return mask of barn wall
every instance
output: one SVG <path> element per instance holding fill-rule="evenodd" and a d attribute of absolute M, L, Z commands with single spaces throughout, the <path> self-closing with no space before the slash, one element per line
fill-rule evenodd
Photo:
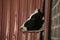
<path fill-rule="evenodd" d="M 23 23 L 30 15 L 30 14 L 34 12 L 35 9 L 38 8 L 40 9 L 41 8 L 41 4 L 42 0 L 0 0 L 0 40 L 38 40 L 39 38 L 39 33 L 34 32 L 30 33 L 28 32 L 22 33 L 19 29 L 19 28 Z"/>
<path fill-rule="evenodd" d="M 1 27 L 2 15 L 2 0 L 0 0 L 0 40 L 1 40 Z"/>
<path fill-rule="evenodd" d="M 51 40 L 60 40 L 60 0 L 52 0 L 52 7 L 51 18 L 52 16 L 51 21 L 52 21 L 51 24 Z"/>

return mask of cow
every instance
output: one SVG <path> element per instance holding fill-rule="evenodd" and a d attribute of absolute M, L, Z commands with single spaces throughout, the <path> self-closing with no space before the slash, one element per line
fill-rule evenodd
<path fill-rule="evenodd" d="M 23 31 L 29 31 L 38 30 L 42 28 L 44 21 L 44 13 L 39 10 L 41 9 L 36 9 L 25 22 L 21 25 L 20 30 Z"/>

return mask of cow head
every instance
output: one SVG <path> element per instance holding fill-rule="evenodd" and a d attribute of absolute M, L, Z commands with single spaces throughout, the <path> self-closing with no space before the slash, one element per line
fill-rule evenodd
<path fill-rule="evenodd" d="M 41 12 L 40 9 L 37 9 L 33 12 L 35 13 L 32 13 L 30 17 L 26 20 L 20 28 L 21 31 L 26 31 L 39 30 L 41 28 L 44 22 L 44 13 Z"/>

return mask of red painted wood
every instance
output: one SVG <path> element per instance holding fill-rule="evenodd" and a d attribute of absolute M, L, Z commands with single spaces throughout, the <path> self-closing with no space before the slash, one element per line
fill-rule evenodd
<path fill-rule="evenodd" d="M 10 11 L 10 31 L 9 40 L 17 40 L 17 36 L 18 28 L 18 18 L 19 6 L 19 0 L 11 0 L 10 8 L 11 6 Z"/>
<path fill-rule="evenodd" d="M 22 0 L 19 0 L 19 8 L 18 19 L 18 35 L 17 33 L 18 37 L 17 40 L 22 40 L 22 33 L 19 29 L 22 24 L 21 21 L 21 17 L 22 7 L 21 9 L 22 5 L 21 7 L 22 3 Z"/>
<path fill-rule="evenodd" d="M 45 29 L 44 34 L 44 40 L 50 40 L 48 38 L 48 34 L 49 22 L 50 10 L 50 0 L 46 0 L 45 3 L 45 22 L 44 31 Z"/>
<path fill-rule="evenodd" d="M 6 10 L 6 33 L 5 31 L 6 35 L 5 33 L 6 37 L 5 35 L 5 40 L 9 40 L 9 34 L 10 22 L 10 0 L 6 0 L 5 3 L 6 1 L 6 5 L 4 2 L 3 7 L 5 4 L 6 8 L 5 6 L 6 9 L 4 11 Z M 3 14 L 5 14 L 4 12 Z"/>
<path fill-rule="evenodd" d="M 3 10 L 2 15 L 3 13 L 2 17 L 2 21 L 1 32 L 1 40 L 5 40 L 6 38 L 6 33 L 7 21 L 7 14 L 8 10 L 7 12 L 7 7 L 8 3 L 7 5 L 7 0 L 5 1 L 3 0 L 3 5 L 2 3 L 3 7 L 2 12 Z"/>
<path fill-rule="evenodd" d="M 2 0 L 0 0 L 0 40 L 1 40 L 1 27 L 2 15 Z"/>
<path fill-rule="evenodd" d="M 1 40 L 39 40 L 39 32 L 36 33 L 36 32 L 32 32 L 31 34 L 30 32 L 25 32 L 25 33 L 22 32 L 19 29 L 20 26 L 23 24 L 24 21 L 32 14 L 36 8 L 41 9 L 41 5 L 42 5 L 42 0 L 3 0 L 4 1 L 0 0 L 0 13 L 1 15 L 0 15 L 0 32 L 2 33 L 0 34 L 1 36 L 0 36 L 1 37 Z M 49 13 L 49 5 L 48 5 L 49 4 L 49 1 L 46 2 L 46 7 L 47 8 L 45 12 L 46 14 L 45 14 L 46 15 L 45 18 L 46 18 L 45 23 L 47 23 L 45 24 L 46 27 L 45 27 L 45 36 L 44 37 L 46 37 L 44 39 L 46 38 L 46 40 L 47 40 L 48 35 L 47 34 L 48 31 L 46 31 L 46 30 L 48 30 L 48 25 L 47 25 L 49 21 L 48 21 L 49 20 L 49 18 L 47 19 L 48 16 L 47 15 L 50 15 L 48 14 Z M 48 22 L 46 22 L 47 20 Z M 1 20 L 3 20 L 1 21 Z M 2 22 L 2 23 L 1 23 Z"/>

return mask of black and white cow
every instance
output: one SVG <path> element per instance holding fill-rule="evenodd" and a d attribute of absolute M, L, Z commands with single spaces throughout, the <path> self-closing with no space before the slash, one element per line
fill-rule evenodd
<path fill-rule="evenodd" d="M 40 9 L 37 9 L 33 12 L 35 13 L 32 13 L 30 17 L 26 20 L 20 28 L 21 31 L 26 31 L 39 30 L 41 28 L 44 22 L 44 13 L 41 12 Z"/>

